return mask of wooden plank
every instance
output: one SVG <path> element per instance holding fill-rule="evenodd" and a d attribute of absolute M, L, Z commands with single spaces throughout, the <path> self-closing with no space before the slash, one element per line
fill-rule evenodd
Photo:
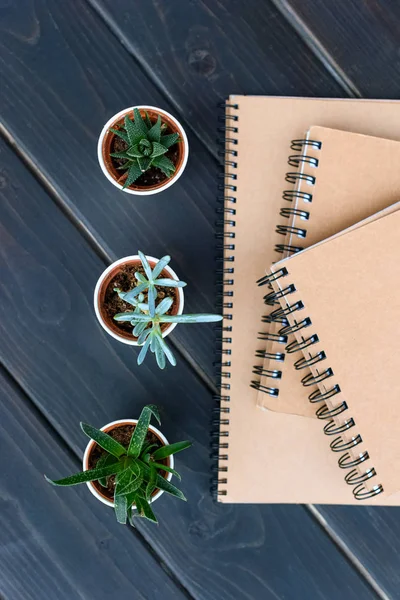
<path fill-rule="evenodd" d="M 345 507 L 319 506 L 317 508 L 323 521 L 339 535 L 342 541 L 347 547 L 362 563 L 364 567 L 379 584 L 384 593 L 390 598 L 398 598 L 400 587 L 400 528 L 399 523 L 400 509 L 396 507 L 379 508 L 362 506 L 355 508 Z"/>
<path fill-rule="evenodd" d="M 193 0 L 189 2 L 149 0 L 144 3 L 127 0 L 88 0 L 100 13 L 118 37 L 156 82 L 160 89 L 165 89 L 176 105 L 180 113 L 185 115 L 198 134 L 211 149 L 215 149 L 215 107 L 218 101 L 232 93 L 305 96 L 343 96 L 343 91 L 340 87 L 296 35 L 271 1 L 245 0 L 230 0 L 223 2 L 212 0 Z"/>
<path fill-rule="evenodd" d="M 59 439 L 38 416 L 31 403 L 1 370 L 0 375 L 0 405 L 2 476 L 0 482 L 0 593 L 2 600 L 39 600 L 45 598 L 64 600 L 91 598 L 106 599 L 112 597 L 141 600 L 166 598 L 182 600 L 187 597 L 172 581 L 139 540 L 138 536 L 116 522 L 112 510 L 92 501 L 84 485 L 62 493 L 45 482 L 42 474 L 71 473 L 79 470 L 80 462 L 61 444 Z"/>
<path fill-rule="evenodd" d="M 323 0 L 274 0 L 278 4 L 293 22 L 302 21 L 325 51 L 364 97 L 375 98 L 398 98 L 400 93 L 399 73 L 400 69 L 398 43 L 400 20 L 400 4 L 395 0 L 370 0 L 366 2 L 354 0 L 336 0 L 330 3 Z"/>
<path fill-rule="evenodd" d="M 346 559 L 305 510 L 299 506 L 230 506 L 214 504 L 209 492 L 210 465 L 209 450 L 210 415 L 213 402 L 209 392 L 183 361 L 161 374 L 151 362 L 139 368 L 135 365 L 135 350 L 118 343 L 104 333 L 95 320 L 92 307 L 93 285 L 104 264 L 5 144 L 0 142 L 0 159 L 3 169 L 0 189 L 1 211 L 0 229 L 3 261 L 0 307 L 1 320 L 0 351 L 6 367 L 62 437 L 79 456 L 87 443 L 77 424 L 82 419 L 98 427 L 113 419 L 137 416 L 142 406 L 151 402 L 162 406 L 162 429 L 170 440 L 192 439 L 195 447 L 177 457 L 177 468 L 183 476 L 182 488 L 190 500 L 187 504 L 163 495 L 155 507 L 161 523 L 158 528 L 140 524 L 140 530 L 153 549 L 179 579 L 194 598 L 204 600 L 248 598 L 307 600 L 311 597 L 335 600 L 345 590 L 347 600 L 376 598 Z M 78 488 L 53 492 L 65 503 L 77 493 Z M 61 476 L 70 469 L 53 464 L 52 475 Z M 87 497 L 88 506 L 99 507 L 96 499 Z M 127 552 L 133 562 L 136 554 Z"/>
<path fill-rule="evenodd" d="M 170 2 L 165 26 L 155 3 L 140 2 L 121 5 L 121 14 L 132 14 L 141 23 L 132 28 L 143 42 L 148 38 L 149 70 L 165 71 L 165 89 L 162 93 L 89 6 L 82 0 L 68 2 L 26 0 L 23 12 L 12 2 L 3 18 L 0 46 L 0 61 L 2 76 L 0 116 L 4 124 L 58 192 L 63 201 L 113 258 L 135 253 L 139 248 L 158 257 L 167 252 L 173 256 L 173 266 L 181 278 L 187 281 L 186 308 L 188 312 L 214 312 L 215 254 L 214 226 L 218 167 L 210 152 L 216 152 L 217 100 L 233 91 L 252 93 L 300 93 L 336 95 L 341 92 L 297 38 L 288 43 L 290 30 L 268 3 L 265 14 L 256 9 L 256 0 L 247 8 L 249 24 L 245 26 L 238 3 L 232 3 L 232 16 L 220 7 L 214 16 L 207 5 L 197 2 Z M 189 130 L 190 158 L 186 173 L 173 187 L 158 195 L 141 199 L 119 192 L 103 176 L 97 163 L 96 144 L 98 134 L 109 117 L 123 107 L 144 102 L 161 106 L 174 113 L 209 142 L 207 150 Z M 214 339 L 212 324 L 196 327 L 178 327 L 173 335 L 209 377 L 213 376 L 212 359 Z M 193 61 L 198 52 L 198 44 L 206 44 L 205 35 L 212 48 L 213 61 L 219 55 L 216 69 L 205 78 Z M 189 51 L 180 46 L 169 51 L 168 32 L 177 19 L 172 38 L 176 44 L 186 36 Z M 174 106 L 168 98 L 180 92 Z M 243 53 L 237 53 L 237 43 L 242 44 Z M 158 37 L 163 41 L 163 52 L 157 42 Z M 139 33 L 145 22 L 144 37 Z M 29 111 L 25 109 L 29 97 Z"/>

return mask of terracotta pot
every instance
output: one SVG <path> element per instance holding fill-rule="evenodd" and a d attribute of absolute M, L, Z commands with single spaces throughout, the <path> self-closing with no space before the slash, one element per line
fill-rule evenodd
<path fill-rule="evenodd" d="M 127 108 L 114 115 L 104 126 L 99 137 L 97 149 L 99 164 L 104 174 L 111 183 L 125 192 L 138 195 L 149 195 L 158 193 L 166 189 L 176 182 L 182 174 L 185 168 L 188 159 L 189 149 L 187 137 L 182 126 L 172 115 L 165 111 L 155 107 L 142 105 L 140 106 Z M 123 185 L 125 178 L 123 173 L 116 169 L 110 156 L 111 148 L 115 135 L 114 133 L 110 132 L 110 128 L 114 128 L 123 123 L 126 114 L 133 118 L 133 108 L 138 108 L 144 117 L 145 110 L 149 115 L 150 119 L 155 122 L 158 116 L 161 116 L 162 122 L 167 123 L 170 129 L 174 133 L 179 133 L 180 139 L 178 143 L 178 149 L 179 153 L 175 172 L 172 176 L 159 183 L 152 186 L 139 186 L 134 183 L 124 190 Z"/>
<path fill-rule="evenodd" d="M 101 490 L 101 486 L 97 487 L 93 482 L 87 482 L 87 485 L 91 493 L 100 501 L 110 507 L 114 507 L 114 502 L 107 497 Z M 118 426 L 131 425 L 136 425 L 138 421 L 135 419 L 123 419 L 111 422 L 101 428 L 101 431 L 108 432 Z M 83 470 L 86 471 L 89 467 L 89 461 L 90 455 L 94 448 L 96 443 L 92 440 L 90 440 L 86 447 L 83 457 Z M 156 428 L 149 424 L 149 429 L 160 441 L 163 446 L 168 445 L 169 443 L 165 436 Z M 150 501 L 151 503 L 155 501 L 164 493 L 163 490 L 156 489 L 153 494 Z M 167 466 L 173 469 L 174 467 L 174 457 L 172 455 L 167 458 Z M 172 477 L 172 473 L 166 473 L 165 478 L 169 482 Z M 137 508 L 134 504 L 132 507 Z"/>
<path fill-rule="evenodd" d="M 126 332 L 119 328 L 116 322 L 105 313 L 103 306 L 106 291 L 111 281 L 118 273 L 123 265 L 130 264 L 141 264 L 139 255 L 132 255 L 118 260 L 113 263 L 102 273 L 97 282 L 94 293 L 94 307 L 96 316 L 100 324 L 106 332 L 114 338 L 123 343 L 136 346 L 138 345 L 137 340 L 131 333 Z M 173 304 L 171 314 L 181 315 L 183 313 L 184 301 L 184 297 L 183 288 L 169 288 L 177 293 L 178 301 Z M 160 276 L 167 278 L 178 280 L 176 273 L 167 265 Z M 162 325 L 162 336 L 165 337 L 171 333 L 178 323 L 176 323 Z M 157 262 L 156 258 L 147 256 L 150 265 L 153 269 Z"/>

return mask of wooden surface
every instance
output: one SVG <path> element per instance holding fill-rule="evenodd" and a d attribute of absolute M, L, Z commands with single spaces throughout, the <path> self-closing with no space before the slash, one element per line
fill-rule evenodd
<path fill-rule="evenodd" d="M 0 212 L 2 272 L 0 307 L 2 316 L 0 348 L 5 371 L 0 412 L 0 446 L 6 458 L 1 479 L 0 596 L 6 600 L 47 597 L 101 599 L 117 591 L 120 598 L 275 599 L 399 598 L 400 560 L 398 510 L 368 508 L 279 506 L 221 506 L 214 503 L 210 495 L 209 431 L 213 405 L 214 330 L 212 326 L 180 326 L 174 332 L 174 344 L 181 354 L 177 367 L 160 374 L 151 362 L 138 369 L 131 349 L 111 340 L 98 326 L 92 310 L 92 289 L 106 263 L 141 249 L 156 256 L 169 252 L 180 278 L 188 282 L 187 309 L 195 311 L 215 310 L 215 275 L 214 248 L 217 162 L 217 102 L 230 93 L 344 96 L 355 90 L 366 96 L 396 97 L 398 61 L 394 60 L 399 16 L 396 3 L 353 1 L 328 2 L 216 0 L 74 0 L 70 2 L 21 0 L 0 3 L 1 118 L 5 142 L 0 142 Z M 194 449 L 177 457 L 188 504 L 164 496 L 157 505 L 161 526 L 143 524 L 134 532 L 116 524 L 112 513 L 79 487 L 61 491 L 46 486 L 41 473 L 62 477 L 76 468 L 86 441 L 77 424 L 83 419 L 97 426 L 124 416 L 134 417 L 148 401 L 162 406 L 163 431 L 172 439 L 193 439 Z M 122 107 L 146 102 L 164 107 L 174 113 L 188 130 L 191 154 L 187 170 L 178 183 L 161 195 L 142 200 L 120 193 L 101 176 L 96 157 L 97 136 L 104 122 Z M 25 582 L 20 576 L 21 564 L 26 572 Z"/>
<path fill-rule="evenodd" d="M 68 494 L 59 494 L 57 490 L 44 485 L 43 474 L 74 472 L 80 469 L 80 462 L 65 445 L 32 405 L 31 401 L 3 370 L 0 374 L 1 390 L 0 416 L 2 425 L 1 446 L 2 457 L 7 458 L 6 476 L 0 479 L 0 560 L 1 566 L 0 593 L 2 598 L 23 598 L 27 600 L 41 598 L 54 598 L 69 600 L 73 598 L 96 598 L 98 588 L 104 598 L 115 595 L 136 600 L 166 598 L 184 600 L 186 595 L 157 564 L 157 559 L 149 554 L 139 538 L 127 528 L 115 527 L 113 511 L 107 510 L 98 502 L 88 502 L 87 486 L 78 487 Z M 153 586 L 147 585 L 150 578 Z"/>

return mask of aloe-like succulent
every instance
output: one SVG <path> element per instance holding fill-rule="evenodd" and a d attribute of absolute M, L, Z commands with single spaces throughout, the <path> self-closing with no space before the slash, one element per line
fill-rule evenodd
<path fill-rule="evenodd" d="M 143 294 L 147 290 L 147 301 L 148 305 L 146 309 L 153 317 L 155 314 L 155 303 L 157 296 L 157 291 L 156 286 L 163 287 L 183 287 L 187 284 L 182 281 L 177 281 L 171 278 L 159 278 L 159 276 L 170 261 L 171 257 L 167 255 L 161 258 L 152 269 L 145 255 L 141 251 L 137 251 L 146 275 L 137 272 L 134 274 L 139 283 L 131 290 L 127 292 L 123 292 L 117 288 L 114 289 L 122 300 L 136 307 L 141 306 L 137 302 L 136 297 Z"/>
<path fill-rule="evenodd" d="M 168 178 L 172 176 L 175 171 L 175 166 L 171 160 L 165 155 L 170 147 L 177 143 L 179 139 L 179 133 L 165 134 L 162 132 L 166 129 L 167 125 L 161 121 L 160 114 L 158 117 L 156 123 L 152 123 L 147 113 L 143 119 L 139 110 L 135 107 L 133 120 L 126 114 L 124 121 L 124 126 L 119 129 L 109 128 L 113 133 L 123 139 L 127 145 L 127 149 L 122 152 L 116 152 L 109 154 L 113 157 L 119 159 L 125 159 L 126 161 L 119 169 L 128 171 L 126 179 L 123 186 L 124 189 L 133 183 L 146 171 L 152 166 L 158 167 Z"/>
<path fill-rule="evenodd" d="M 133 335 L 138 338 L 138 344 L 142 346 L 137 361 L 138 365 L 142 364 L 149 349 L 155 356 L 159 368 L 164 369 L 166 365 L 166 357 L 172 366 L 176 366 L 176 360 L 174 355 L 162 336 L 161 323 L 190 323 L 213 322 L 222 320 L 223 316 L 212 314 L 200 314 L 170 315 L 166 314 L 171 307 L 173 302 L 172 298 L 166 297 L 156 306 L 154 315 L 150 315 L 150 310 L 148 306 L 141 304 L 139 309 L 131 312 L 118 313 L 113 318 L 118 321 L 130 322 L 133 326 Z M 129 302 L 125 295 L 124 300 Z"/>
<path fill-rule="evenodd" d="M 101 486 L 107 487 L 109 477 L 115 477 L 114 498 L 114 504 L 116 517 L 119 523 L 125 524 L 128 520 L 132 526 L 134 517 L 142 517 L 157 523 L 157 519 L 151 507 L 150 500 L 155 490 L 159 489 L 180 499 L 186 501 L 184 494 L 159 474 L 162 471 L 171 473 L 181 481 L 179 473 L 161 462 L 164 459 L 191 446 L 191 442 L 185 441 L 163 446 L 145 443 L 152 414 L 160 425 L 160 418 L 157 406 L 153 405 L 148 405 L 143 408 L 127 448 L 104 432 L 84 423 L 80 424 L 82 431 L 99 445 L 106 453 L 101 456 L 94 469 L 90 469 L 60 480 L 52 480 L 45 476 L 47 481 L 56 486 L 70 486 L 93 481 L 98 481 Z M 132 509 L 135 504 L 137 512 Z"/>

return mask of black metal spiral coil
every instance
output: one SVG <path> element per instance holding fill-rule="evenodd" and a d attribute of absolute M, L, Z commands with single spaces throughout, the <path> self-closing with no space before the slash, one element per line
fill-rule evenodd
<path fill-rule="evenodd" d="M 310 168 L 317 168 L 319 163 L 318 158 L 307 154 L 307 149 L 312 148 L 318 150 L 322 147 L 322 142 L 315 140 L 298 139 L 291 142 L 291 150 L 298 153 L 289 155 L 288 160 L 289 166 L 299 169 L 299 171 L 286 173 L 285 181 L 295 186 L 303 181 L 311 186 L 315 184 L 316 178 L 311 174 L 300 172 L 300 167 L 304 166 L 306 170 Z M 288 225 L 283 222 L 276 225 L 276 232 L 286 237 L 289 233 L 296 241 L 289 243 L 277 243 L 274 250 L 279 254 L 291 255 L 300 252 L 303 248 L 300 241 L 305 239 L 307 235 L 306 226 L 297 227 L 292 225 Z M 312 192 L 297 189 L 283 190 L 282 199 L 287 203 L 301 202 L 307 204 L 312 203 Z M 283 326 L 287 327 L 285 335 L 293 332 L 286 318 L 291 311 L 291 306 L 288 310 L 283 311 L 279 308 L 273 311 L 268 315 L 263 316 L 262 323 L 280 322 Z M 283 206 L 280 211 L 280 216 L 284 219 L 295 217 L 306 224 L 310 217 L 310 211 L 303 208 Z M 273 396 L 279 395 L 279 388 L 273 388 L 273 394 L 270 387 L 263 384 L 262 377 L 271 377 L 270 372 L 274 372 L 274 369 L 266 369 L 259 373 L 260 381 L 252 380 L 250 386 Z M 286 268 L 284 267 L 275 273 L 266 275 L 257 281 L 258 286 L 267 285 L 271 288 L 271 283 L 287 274 Z M 271 292 L 264 297 L 265 303 L 270 306 L 277 304 L 280 297 L 279 293 Z M 273 353 L 269 353 L 269 360 L 276 360 Z M 274 339 L 276 343 L 284 344 L 283 339 Z M 307 326 L 307 321 L 303 321 L 299 328 Z M 270 341 L 271 337 L 266 334 L 265 340 Z M 253 373 L 258 371 L 255 367 Z"/>
<path fill-rule="evenodd" d="M 303 182 L 311 186 L 315 185 L 316 177 L 312 174 L 299 171 L 301 166 L 317 168 L 319 163 L 317 158 L 306 154 L 308 146 L 319 150 L 322 146 L 321 142 L 314 140 L 292 140 L 291 145 L 291 149 L 300 153 L 288 156 L 288 165 L 299 169 L 298 171 L 286 173 L 285 181 L 295 186 Z M 283 200 L 290 202 L 297 201 L 301 201 L 305 203 L 312 203 L 312 192 L 296 189 L 284 190 L 282 196 Z M 296 216 L 303 220 L 307 221 L 310 215 L 309 211 L 303 209 L 283 207 L 280 212 L 280 216 L 284 218 L 289 218 L 292 216 Z M 285 236 L 290 233 L 302 239 L 306 237 L 306 228 L 297 228 L 283 224 L 278 224 L 276 231 L 280 234 Z M 289 254 L 302 250 L 302 246 L 277 244 L 275 250 L 279 253 L 286 252 Z"/>
<path fill-rule="evenodd" d="M 292 140 L 291 145 L 291 150 L 298 152 L 301 152 L 304 148 L 311 147 L 320 150 L 322 147 L 322 142 L 314 140 L 304 139 L 295 139 L 297 140 Z"/>
<path fill-rule="evenodd" d="M 265 359 L 269 359 L 270 358 L 279 362 L 283 362 L 285 358 L 285 354 L 283 353 L 272 353 L 272 354 L 266 351 L 261 350 L 257 350 L 255 354 L 257 358 Z"/>
<path fill-rule="evenodd" d="M 383 492 L 383 486 L 378 484 L 369 489 L 365 488 L 365 483 L 377 475 L 374 467 L 367 468 L 364 472 L 360 472 L 356 467 L 369 458 L 368 451 L 361 452 L 357 458 L 352 458 L 349 451 L 363 443 L 362 436 L 357 432 L 347 440 L 341 435 L 357 425 L 353 417 L 348 417 L 341 423 L 336 423 L 335 418 L 347 412 L 349 408 L 345 401 L 341 401 L 331 408 L 327 407 L 326 400 L 331 399 L 341 392 L 339 384 L 335 384 L 324 392 L 318 386 L 309 396 L 309 402 L 314 403 L 321 403 L 316 412 L 317 419 L 327 421 L 323 429 L 324 433 L 329 436 L 336 436 L 330 443 L 330 447 L 333 452 L 343 453 L 338 462 L 340 468 L 351 469 L 345 476 L 346 483 L 353 486 L 354 497 L 358 500 L 372 498 Z M 290 296 L 296 292 L 295 284 L 288 284 L 277 292 L 272 291 L 269 295 L 271 303 L 274 298 L 285 299 L 287 304 L 286 308 L 274 311 L 277 322 L 282 322 L 280 319 L 282 315 L 293 314 L 304 309 L 304 304 L 299 301 L 291 303 Z M 334 370 L 329 366 L 319 371 L 316 367 L 316 374 L 310 371 L 302 379 L 302 384 L 306 387 L 318 385 L 334 376 Z M 301 334 L 301 339 L 297 339 L 286 346 L 285 350 L 289 353 L 310 348 L 319 342 L 318 334 L 313 333 L 307 337 Z M 312 320 L 307 316 L 298 321 L 292 316 L 292 324 L 282 326 L 276 335 L 284 338 L 290 333 L 298 332 L 305 328 L 312 327 Z M 325 351 L 319 351 L 308 358 L 304 357 L 295 362 L 296 369 L 310 368 L 327 359 Z M 269 281 L 273 281 L 288 276 L 288 272 L 281 270 L 271 274 Z"/>
<path fill-rule="evenodd" d="M 217 200 L 219 205 L 216 210 L 218 217 L 215 224 L 216 230 L 215 236 L 218 241 L 216 258 L 218 266 L 216 270 L 218 279 L 216 283 L 217 289 L 216 295 L 217 311 L 224 315 L 224 325 L 215 327 L 217 339 L 217 355 L 214 365 L 217 375 L 217 386 L 219 393 L 215 398 L 215 407 L 213 411 L 211 452 L 212 464 L 212 474 L 211 491 L 214 498 L 227 495 L 226 489 L 220 489 L 220 486 L 226 486 L 228 466 L 223 463 L 228 460 L 229 440 L 229 431 L 221 431 L 221 427 L 229 427 L 229 414 L 231 366 L 231 349 L 225 346 L 232 344 L 232 338 L 228 335 L 232 330 L 232 325 L 226 325 L 225 321 L 232 321 L 233 291 L 228 288 L 234 284 L 235 234 L 231 229 L 235 227 L 237 179 L 236 173 L 232 173 L 232 169 L 237 169 L 237 140 L 235 136 L 238 131 L 238 105 L 221 102 L 218 107 L 224 112 L 218 116 L 219 125 L 217 130 L 221 136 L 217 141 L 222 146 L 219 151 L 221 171 L 218 176 L 218 192 Z M 226 114 L 226 108 L 230 108 L 233 114 Z"/>
<path fill-rule="evenodd" d="M 297 216 L 303 220 L 308 220 L 311 212 L 298 209 L 283 207 L 280 211 L 280 215 L 286 218 L 288 218 L 291 216 Z"/>

